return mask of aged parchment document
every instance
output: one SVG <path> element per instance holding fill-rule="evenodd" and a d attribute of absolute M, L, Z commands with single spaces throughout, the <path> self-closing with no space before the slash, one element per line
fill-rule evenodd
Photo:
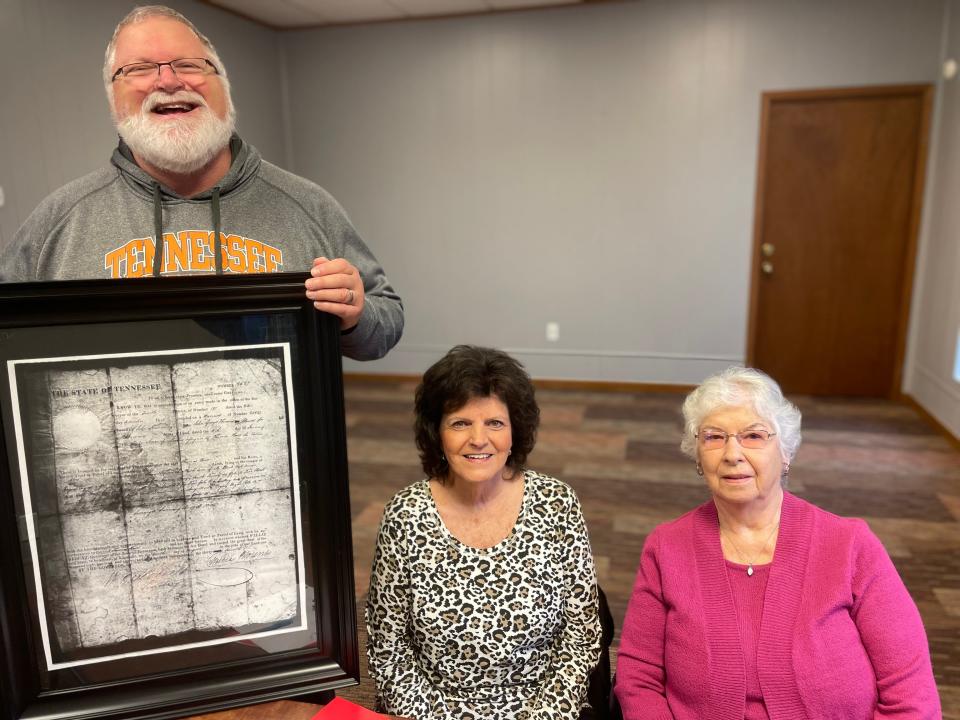
<path fill-rule="evenodd" d="M 53 643 L 63 654 L 131 640 L 161 638 L 191 631 L 221 631 L 235 638 L 246 631 L 302 623 L 299 567 L 300 543 L 295 516 L 297 484 L 293 476 L 283 357 L 277 348 L 273 354 L 261 350 L 249 357 L 206 357 L 195 351 L 181 361 L 178 355 L 153 354 L 137 362 L 106 359 L 101 367 L 70 369 L 70 363 L 58 362 L 53 370 L 38 364 L 28 373 L 25 391 L 37 408 L 32 419 L 32 484 L 40 571 Z"/>

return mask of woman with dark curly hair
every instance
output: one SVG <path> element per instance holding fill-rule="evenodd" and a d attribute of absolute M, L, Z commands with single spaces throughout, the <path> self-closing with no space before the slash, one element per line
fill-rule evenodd
<path fill-rule="evenodd" d="M 378 703 L 385 711 L 417 720 L 452 718 L 459 720 L 573 720 L 580 715 L 589 676 L 601 653 L 597 590 L 591 549 L 578 499 L 566 484 L 523 467 L 535 443 L 539 412 L 530 378 L 518 362 L 499 350 L 460 345 L 427 370 L 415 396 L 416 440 L 426 478 L 398 493 L 386 507 L 379 532 L 366 611 L 369 671 L 377 686 Z"/>

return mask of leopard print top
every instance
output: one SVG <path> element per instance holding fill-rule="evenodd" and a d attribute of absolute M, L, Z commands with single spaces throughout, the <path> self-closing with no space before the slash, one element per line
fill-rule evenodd
<path fill-rule="evenodd" d="M 600 639 L 595 572 L 590 545 L 579 503 L 572 489 L 555 479 L 527 470 L 521 509 L 512 532 L 496 546 L 480 549 L 466 546 L 451 535 L 442 522 L 425 479 L 398 493 L 385 508 L 377 543 L 366 610 L 369 671 L 376 684 L 380 709 L 416 720 L 556 720 L 577 718 L 586 692 L 587 678 L 599 658 Z"/>

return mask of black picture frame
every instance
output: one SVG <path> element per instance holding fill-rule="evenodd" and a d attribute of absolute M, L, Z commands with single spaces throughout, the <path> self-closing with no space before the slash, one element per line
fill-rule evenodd
<path fill-rule="evenodd" d="M 181 717 L 296 696 L 311 696 L 359 682 L 359 673 L 342 378 L 338 318 L 316 312 L 304 294 L 305 273 L 0 284 L 0 582 L 0 720 L 62 720 L 77 718 L 141 720 Z M 291 496 L 299 491 L 299 504 L 290 504 L 299 536 L 297 581 L 301 599 L 295 603 L 300 623 L 231 638 L 207 629 L 192 631 L 158 649 L 141 649 L 142 639 L 68 656 L 50 637 L 50 616 L 41 614 L 48 588 L 33 548 L 35 512 L 26 513 L 35 480 L 29 469 L 38 451 L 25 436 L 23 417 L 30 415 L 32 398 L 11 392 L 21 383 L 19 372 L 31 362 L 82 366 L 128 355 L 152 359 L 179 352 L 217 353 L 259 346 L 283 347 L 290 446 Z M 50 661 L 52 646 L 60 657 L 75 658 L 69 662 Z"/>

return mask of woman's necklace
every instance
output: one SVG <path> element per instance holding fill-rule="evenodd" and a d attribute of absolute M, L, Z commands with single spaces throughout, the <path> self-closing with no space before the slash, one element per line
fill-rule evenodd
<path fill-rule="evenodd" d="M 720 525 L 720 533 L 725 535 L 732 545 L 738 556 L 742 561 L 746 559 L 747 569 L 746 571 L 748 576 L 754 575 L 754 559 L 762 555 L 763 555 L 773 535 L 779 527 L 780 523 L 779 520 L 774 526 L 764 543 L 759 552 L 755 555 L 753 559 L 749 559 L 743 554 L 730 533 L 725 533 L 724 528 Z"/>

